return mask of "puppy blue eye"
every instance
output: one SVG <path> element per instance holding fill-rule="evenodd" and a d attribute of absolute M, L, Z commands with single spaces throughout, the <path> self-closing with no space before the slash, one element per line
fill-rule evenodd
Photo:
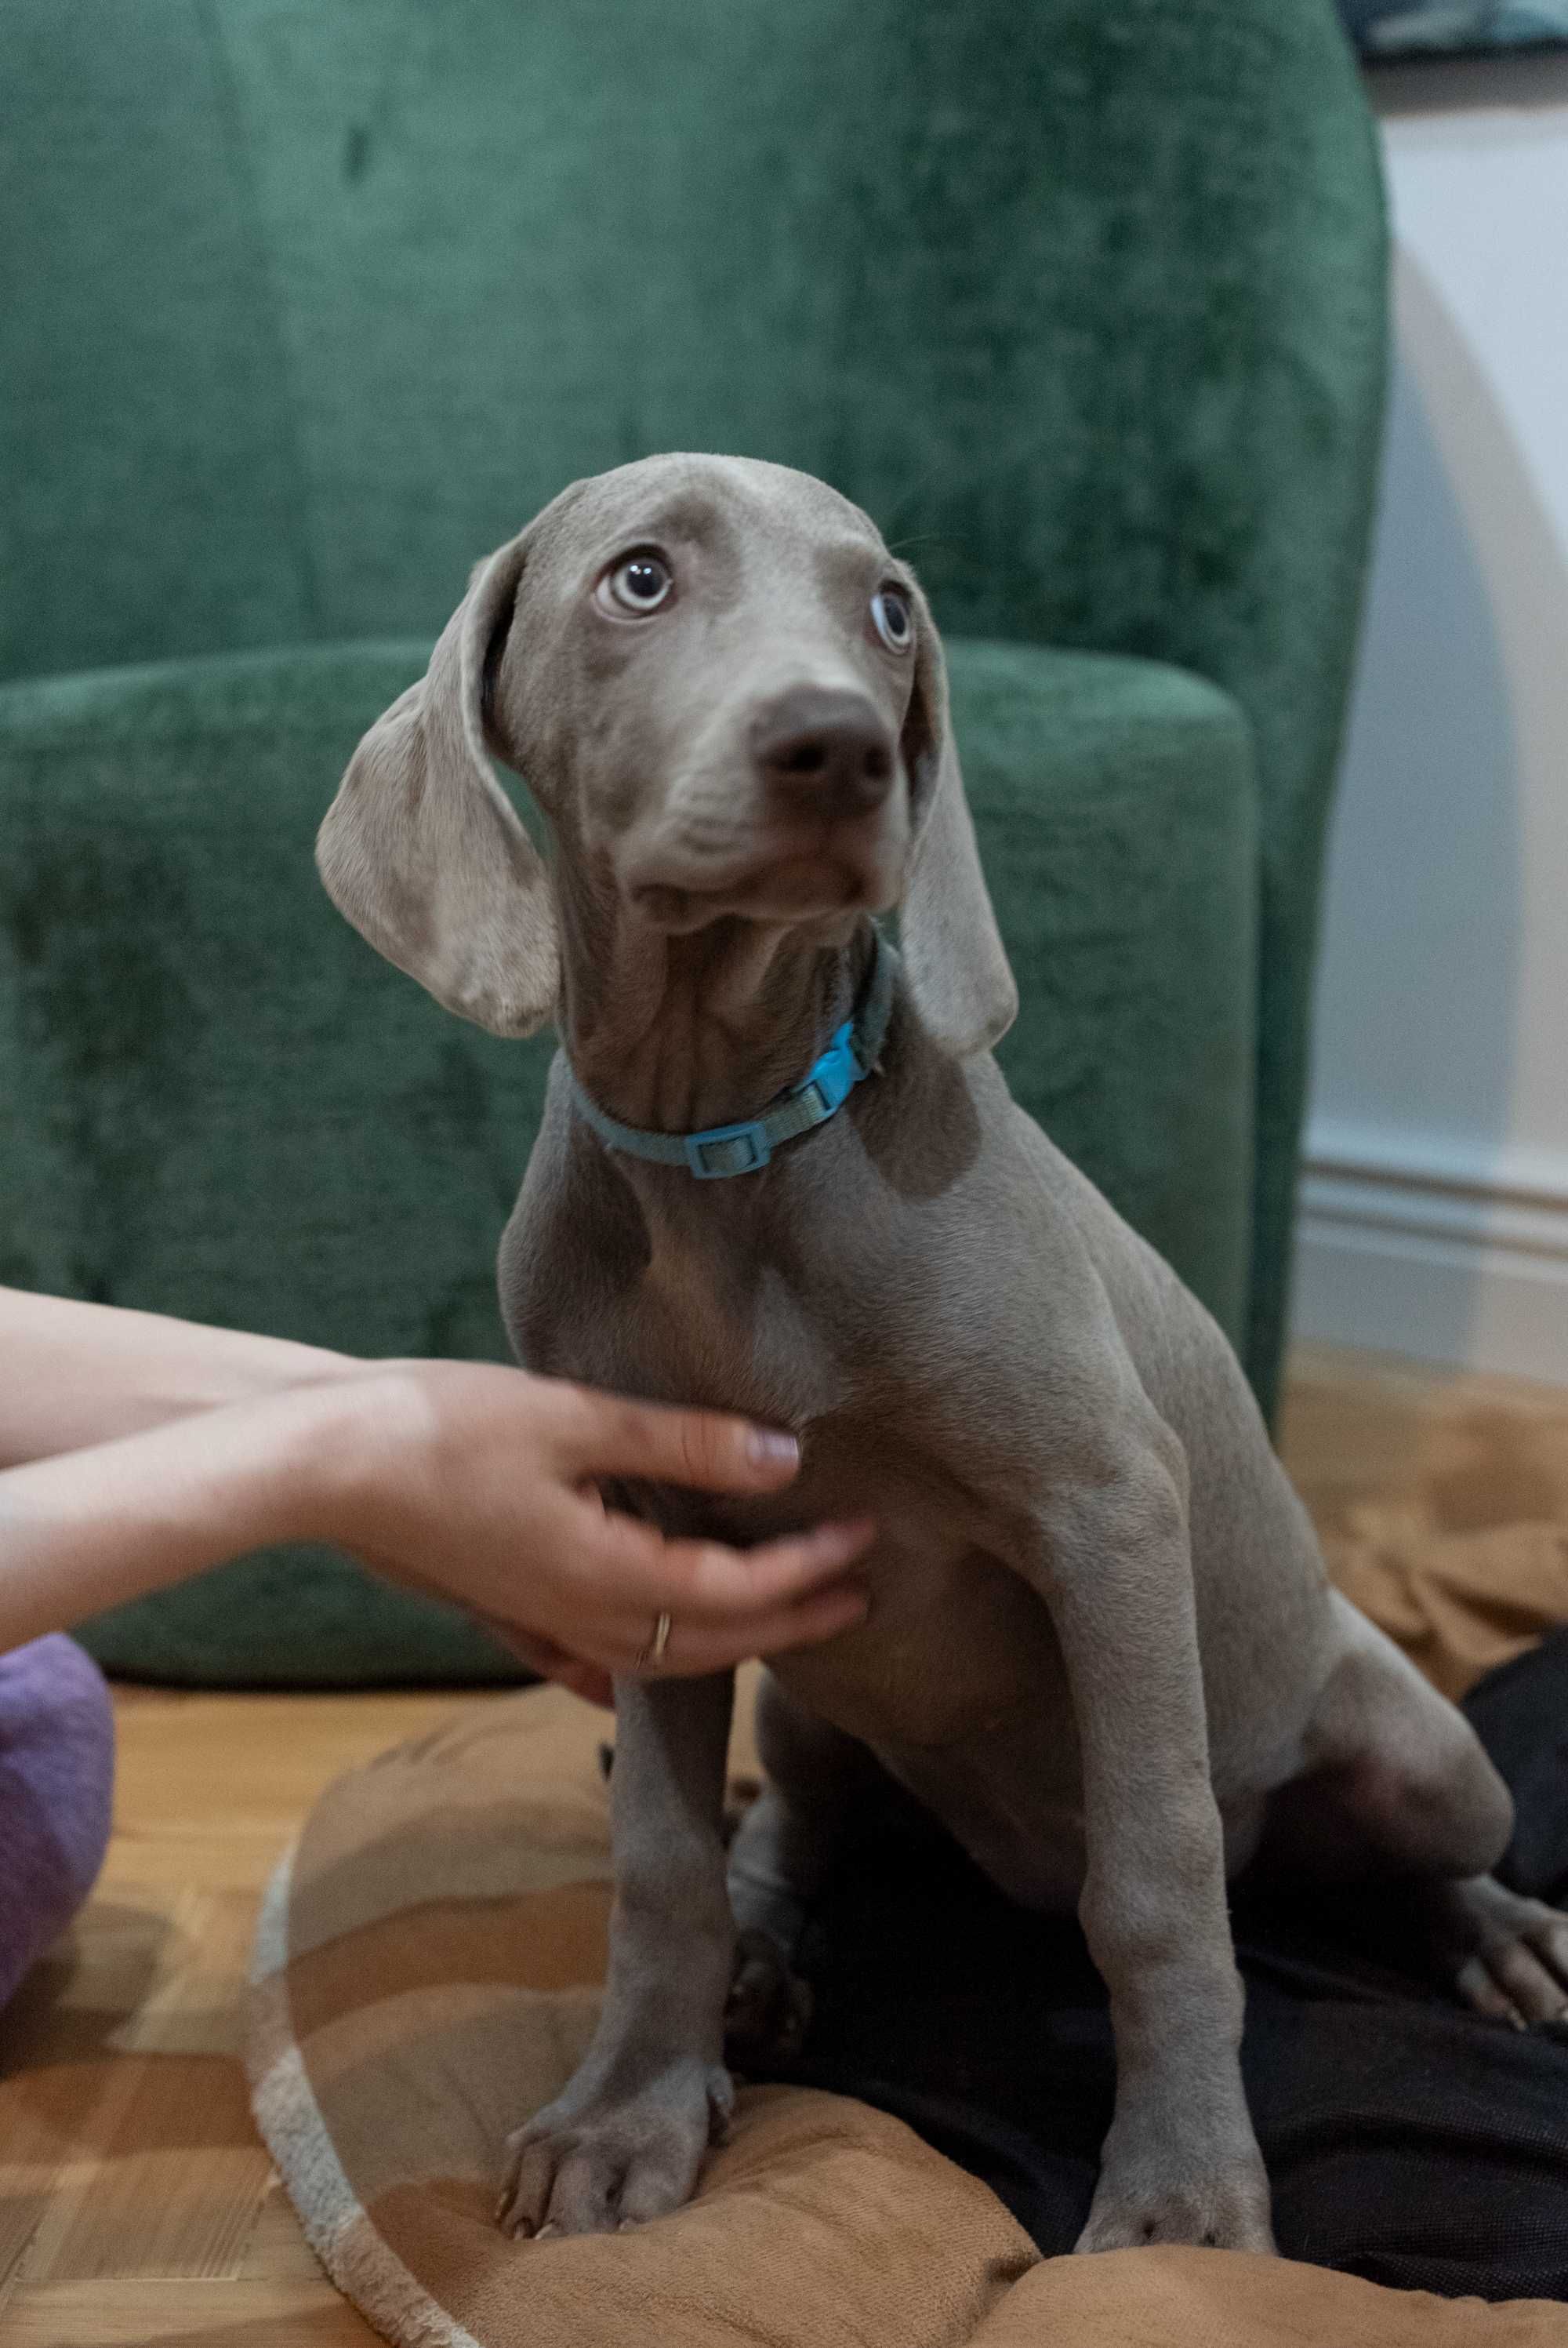
<path fill-rule="evenodd" d="M 892 651 L 902 652 L 909 647 L 914 633 L 912 614 L 908 600 L 902 591 L 893 588 L 884 588 L 872 599 L 871 611 L 873 620 L 882 642 Z"/>
<path fill-rule="evenodd" d="M 669 567 L 659 554 L 644 551 L 626 557 L 601 580 L 595 594 L 602 608 L 641 615 L 654 612 L 668 599 L 674 582 Z"/>

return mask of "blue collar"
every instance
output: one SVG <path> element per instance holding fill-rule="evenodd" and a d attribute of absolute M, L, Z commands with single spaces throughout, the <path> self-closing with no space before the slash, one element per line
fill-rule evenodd
<path fill-rule="evenodd" d="M 897 956 L 878 931 L 872 963 L 856 1013 L 841 1026 L 802 1082 L 782 1093 L 757 1117 L 682 1135 L 632 1128 L 614 1120 L 589 1097 L 568 1062 L 572 1101 L 579 1113 L 610 1148 L 655 1163 L 685 1167 L 698 1179 L 723 1179 L 765 1168 L 777 1146 L 831 1119 L 856 1085 L 876 1070 L 888 1026 L 897 967 Z"/>

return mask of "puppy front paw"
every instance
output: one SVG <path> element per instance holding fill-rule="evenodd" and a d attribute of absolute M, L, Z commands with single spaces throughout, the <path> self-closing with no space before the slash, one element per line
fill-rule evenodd
<path fill-rule="evenodd" d="M 1088 2221 L 1074 2248 L 1080 2253 L 1164 2242 L 1275 2254 L 1267 2178 L 1249 2126 L 1226 2145 L 1183 2143 L 1180 2132 L 1159 2129 L 1144 2136 L 1118 2123 L 1108 2140 Z"/>
<path fill-rule="evenodd" d="M 723 2141 L 733 2106 L 733 2090 L 727 2070 L 693 2059 L 674 2060 L 630 2095 L 601 2087 L 586 2096 L 566 2092 L 507 2138 L 507 2166 L 497 2218 L 504 2232 L 537 2239 L 615 2230 L 670 2213 L 690 2199 L 703 2157 L 712 2142 Z"/>

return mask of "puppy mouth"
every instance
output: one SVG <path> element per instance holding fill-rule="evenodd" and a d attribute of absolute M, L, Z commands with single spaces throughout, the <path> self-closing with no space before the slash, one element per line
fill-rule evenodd
<path fill-rule="evenodd" d="M 687 933 L 725 918 L 742 918 L 761 922 L 800 923 L 887 910 L 897 893 L 886 847 L 859 825 L 840 825 L 811 842 L 790 841 L 747 858 L 716 863 L 671 857 L 629 877 L 628 894 L 642 917 L 671 934 Z"/>
<path fill-rule="evenodd" d="M 658 927 L 672 934 L 692 932 L 727 916 L 779 922 L 804 922 L 871 908 L 871 894 L 866 875 L 845 865 L 819 858 L 797 857 L 778 861 L 716 885 L 650 880 L 638 885 L 631 893 L 640 911 Z"/>

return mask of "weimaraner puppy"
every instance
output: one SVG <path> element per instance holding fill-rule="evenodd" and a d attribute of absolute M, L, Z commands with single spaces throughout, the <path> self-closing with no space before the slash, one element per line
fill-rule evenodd
<path fill-rule="evenodd" d="M 506 1036 L 559 1028 L 544 1123 L 500 1254 L 502 1302 L 517 1352 L 529 1366 L 654 1399 L 724 1406 L 796 1432 L 804 1465 L 787 1493 L 738 1502 L 653 1489 L 618 1496 L 672 1530 L 756 1541 L 831 1517 L 874 1516 L 864 1624 L 774 1660 L 759 1721 L 769 1780 L 727 1860 L 720 1827 L 732 1677 L 676 1679 L 683 1627 L 662 1617 L 617 1687 L 613 1917 L 608 1991 L 590 2053 L 562 2095 L 515 2134 L 501 2211 L 512 2231 L 543 2236 L 627 2226 L 680 2206 L 731 2106 L 725 2008 L 737 1981 L 741 2019 L 792 2015 L 786 1964 L 804 1904 L 850 1838 L 891 1809 L 934 1817 L 1002 1890 L 1030 1907 L 1076 1909 L 1110 1996 L 1119 2086 L 1081 2250 L 1161 2240 L 1270 2249 L 1269 2195 L 1237 2068 L 1243 2003 L 1227 1921 L 1226 1878 L 1251 1861 L 1408 1883 L 1409 1920 L 1481 2011 L 1534 2022 L 1568 2008 L 1568 1921 L 1491 1880 L 1511 1828 L 1510 1798 L 1464 1721 L 1327 1581 L 1317 1548 L 1225 1337 L 1187 1289 L 1012 1101 L 990 1053 L 1017 1000 L 964 802 L 939 641 L 919 587 L 864 513 L 816 479 L 761 461 L 669 455 L 575 483 L 478 569 L 425 675 L 364 737 L 321 833 L 327 890 L 368 941 L 453 1010 Z M 554 847 L 546 864 L 497 785 L 487 752 L 527 780 Z M 873 922 L 901 906 L 897 958 Z"/>

